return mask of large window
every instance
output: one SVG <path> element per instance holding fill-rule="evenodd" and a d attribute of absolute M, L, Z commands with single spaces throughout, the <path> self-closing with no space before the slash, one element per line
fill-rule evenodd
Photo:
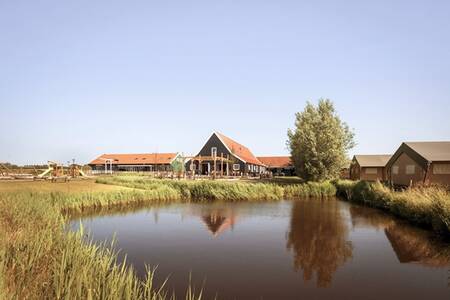
<path fill-rule="evenodd" d="M 378 173 L 378 169 L 376 168 L 366 168 L 365 170 L 365 174 L 376 174 Z"/>
<path fill-rule="evenodd" d="M 399 171 L 399 166 L 393 166 L 392 169 L 392 174 L 397 175 L 398 175 Z"/>
<path fill-rule="evenodd" d="M 443 164 L 433 164 L 433 173 L 436 174 L 450 174 L 450 163 L 447 163 Z"/>
<path fill-rule="evenodd" d="M 407 175 L 411 175 L 415 174 L 415 165 L 407 165 L 406 168 L 406 173 Z"/>

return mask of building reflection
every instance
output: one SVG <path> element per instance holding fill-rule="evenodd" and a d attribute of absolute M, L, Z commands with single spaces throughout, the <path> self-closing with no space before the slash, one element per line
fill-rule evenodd
<path fill-rule="evenodd" d="M 217 237 L 224 232 L 228 230 L 233 230 L 235 224 L 236 224 L 238 212 L 233 206 L 190 206 L 189 211 L 186 213 L 191 216 L 199 217 L 205 226 L 208 231 L 213 237 Z"/>
<path fill-rule="evenodd" d="M 449 244 L 443 242 L 432 236 L 432 233 L 408 225 L 403 223 L 396 223 L 386 228 L 385 233 L 400 263 L 417 263 L 425 266 L 436 267 L 441 267 L 450 266 L 450 248 Z"/>
<path fill-rule="evenodd" d="M 232 214 L 228 216 L 224 215 L 223 216 L 221 211 L 217 211 L 215 212 L 211 212 L 208 214 L 202 216 L 202 220 L 208 229 L 208 230 L 215 238 L 223 232 L 229 229 L 232 230 L 236 221 L 236 215 Z"/>
<path fill-rule="evenodd" d="M 388 227 L 395 223 L 394 219 L 389 215 L 381 211 L 374 208 L 370 208 L 356 205 L 352 205 L 349 209 L 352 224 L 353 228 L 373 228 L 379 230 L 383 230 Z"/>
<path fill-rule="evenodd" d="M 334 274 L 339 267 L 343 265 L 352 258 L 352 252 L 353 248 L 351 243 L 348 239 L 349 230 L 340 210 L 338 201 L 322 201 L 314 198 L 310 201 L 294 201 L 290 221 L 290 226 L 287 236 L 287 248 L 294 254 L 294 269 L 297 271 L 302 271 L 304 280 L 308 281 L 316 277 L 318 287 L 326 287 L 330 285 Z"/>
<path fill-rule="evenodd" d="M 412 226 L 385 213 L 375 209 L 359 206 L 350 206 L 350 213 L 353 227 L 357 227 L 374 228 L 379 230 L 383 230 L 397 258 L 400 263 L 415 263 L 432 267 L 444 267 L 450 265 L 450 248 L 449 244 L 438 240 L 431 232 Z"/>

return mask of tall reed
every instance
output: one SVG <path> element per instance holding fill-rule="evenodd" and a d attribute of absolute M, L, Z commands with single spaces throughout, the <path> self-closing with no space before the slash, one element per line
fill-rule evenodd
<path fill-rule="evenodd" d="M 20 192 L 16 193 L 0 194 L 0 293 L 1 299 L 166 299 L 170 296 L 164 286 L 160 287 L 153 286 L 154 270 L 149 268 L 144 280 L 139 279 L 132 267 L 127 266 L 125 262 L 119 263 L 117 257 L 117 253 L 105 245 L 96 245 L 83 239 L 83 231 L 75 233 L 67 232 L 64 227 L 66 220 L 61 213 L 61 208 L 68 203 L 55 204 L 64 197 L 54 194 Z M 197 299 L 201 298 L 201 293 L 194 294 L 190 288 L 185 296 L 190 299 Z"/>
<path fill-rule="evenodd" d="M 151 190 L 157 189 L 163 186 L 168 186 L 178 191 L 184 200 L 189 199 L 193 201 L 204 200 L 248 201 L 256 201 L 279 200 L 285 197 L 331 197 L 335 195 L 336 189 L 334 185 L 329 182 L 317 183 L 313 182 L 301 184 L 289 185 L 281 185 L 270 183 L 227 182 L 225 181 L 200 180 L 195 181 L 163 180 L 148 178 L 141 176 L 117 176 L 113 177 L 98 178 L 96 182 L 106 184 L 118 185 L 136 189 Z"/>
<path fill-rule="evenodd" d="M 385 210 L 412 223 L 433 229 L 443 236 L 450 237 L 450 193 L 443 188 L 435 187 L 420 187 L 407 189 L 403 191 L 394 191 L 379 182 L 371 183 L 363 181 L 355 182 L 343 180 L 334 182 L 337 189 L 337 194 L 347 200 L 353 202 Z"/>

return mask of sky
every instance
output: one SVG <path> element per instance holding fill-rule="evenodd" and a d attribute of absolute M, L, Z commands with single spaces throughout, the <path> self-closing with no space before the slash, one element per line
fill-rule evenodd
<path fill-rule="evenodd" d="M 450 1 L 316 1 L 247 1 L 243 0 L 189 1 L 83 1 L 0 0 L 0 161 L 21 164 L 45 163 L 49 160 L 65 162 L 74 158 L 78 163 L 86 163 L 103 153 L 182 152 L 186 155 L 195 154 L 214 130 L 218 131 L 249 147 L 257 155 L 287 155 L 287 129 L 294 127 L 295 113 L 303 110 L 306 102 L 326 98 L 333 101 L 340 116 L 355 132 L 357 145 L 349 154 L 393 153 L 402 141 L 450 140 Z"/>

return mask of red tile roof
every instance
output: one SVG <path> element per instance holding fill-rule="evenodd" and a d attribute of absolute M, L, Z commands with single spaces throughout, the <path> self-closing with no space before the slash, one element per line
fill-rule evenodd
<path fill-rule="evenodd" d="M 93 160 L 88 164 L 95 165 L 104 165 L 106 159 L 113 159 L 112 164 L 121 165 L 136 165 L 159 164 L 170 164 L 177 155 L 177 153 L 147 153 L 145 154 L 104 154 Z"/>
<path fill-rule="evenodd" d="M 219 137 L 219 138 L 232 153 L 240 159 L 246 162 L 247 163 L 258 165 L 264 165 L 263 163 L 259 161 L 249 149 L 241 144 L 222 134 L 216 132 L 215 134 Z"/>
<path fill-rule="evenodd" d="M 257 157 L 257 159 L 267 166 L 269 167 L 276 168 L 283 168 L 292 166 L 291 156 L 267 156 L 265 157 Z"/>

